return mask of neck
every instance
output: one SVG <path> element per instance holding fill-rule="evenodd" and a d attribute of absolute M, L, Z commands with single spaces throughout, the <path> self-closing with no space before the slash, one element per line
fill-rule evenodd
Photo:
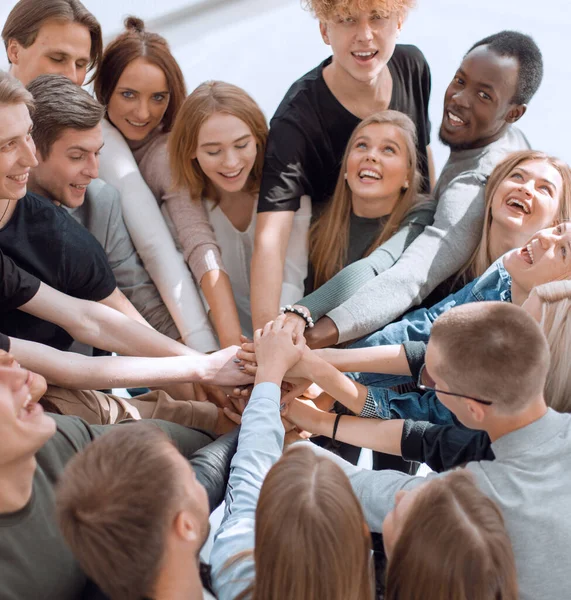
<path fill-rule="evenodd" d="M 489 234 L 489 250 L 492 261 L 496 260 L 512 249 L 518 248 L 524 245 L 529 238 L 528 234 L 522 234 L 513 230 L 503 228 L 495 223 L 492 223 Z"/>
<path fill-rule="evenodd" d="M 398 201 L 398 197 L 387 197 L 371 199 L 364 199 L 352 193 L 352 209 L 354 214 L 359 217 L 370 218 L 378 218 L 389 215 L 394 209 Z"/>
<path fill-rule="evenodd" d="M 363 82 L 355 79 L 333 59 L 332 63 L 324 69 L 323 74 L 326 84 L 337 100 L 358 117 L 364 118 L 376 110 L 386 110 L 389 106 L 392 94 L 392 78 L 387 65 L 374 79 Z"/>
<path fill-rule="evenodd" d="M 494 419 L 494 421 L 490 426 L 486 427 L 486 430 L 492 442 L 493 442 L 508 434 L 528 426 L 543 417 L 547 412 L 548 408 L 542 395 L 533 400 L 525 410 L 520 413 L 516 414 L 503 415 Z"/>
<path fill-rule="evenodd" d="M 61 203 L 53 198 L 47 190 L 41 186 L 35 178 L 30 174 L 28 182 L 28 190 L 31 192 L 41 196 L 48 199 L 54 203 L 55 205 L 59 206 Z"/>
<path fill-rule="evenodd" d="M 24 459 L 13 462 L 0 468 L 0 514 L 11 513 L 16 512 L 24 508 L 31 498 L 34 474 L 37 466 L 36 460 L 34 454 Z"/>
<path fill-rule="evenodd" d="M 174 556 L 166 560 L 162 569 L 161 569 L 157 583 L 155 587 L 154 600 L 187 600 L 190 598 L 202 599 L 203 595 L 203 588 L 200 576 L 198 562 L 198 557 L 190 559 L 182 553 L 178 556 Z"/>

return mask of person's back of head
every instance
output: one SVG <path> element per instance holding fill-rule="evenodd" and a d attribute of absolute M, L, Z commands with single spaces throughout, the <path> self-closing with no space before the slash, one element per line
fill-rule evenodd
<path fill-rule="evenodd" d="M 519 65 L 518 85 L 512 103 L 520 105 L 528 104 L 539 88 L 543 78 L 543 59 L 541 51 L 531 36 L 515 31 L 505 30 L 487 37 L 475 43 L 466 54 L 481 46 L 486 46 L 500 57 L 510 57 L 516 59 Z"/>
<path fill-rule="evenodd" d="M 403 518 L 396 541 L 388 562 L 385 600 L 518 600 L 518 588 L 514 554 L 501 512 L 494 502 L 478 489 L 470 473 L 463 471 L 456 471 L 444 477 L 435 479 L 415 490 L 415 498 Z"/>
<path fill-rule="evenodd" d="M 456 307 L 440 316 L 434 323 L 427 353 L 427 368 L 431 352 L 430 375 L 444 381 L 453 395 L 479 399 L 481 404 L 488 404 L 500 415 L 509 415 L 522 412 L 532 403 L 542 398 L 550 361 L 548 344 L 538 324 L 525 310 L 510 303 L 498 302 L 475 302 Z"/>
<path fill-rule="evenodd" d="M 137 423 L 117 427 L 92 443 L 69 462 L 59 483 L 56 494 L 57 519 L 63 535 L 83 570 L 111 600 L 136 600 L 153 595 L 169 552 L 172 532 L 184 530 L 186 546 L 178 545 L 176 551 L 183 554 L 189 546 L 193 556 L 186 559 L 191 566 L 208 534 L 208 501 L 204 489 L 196 480 L 189 464 L 178 452 L 163 432 L 155 425 Z"/>
<path fill-rule="evenodd" d="M 86 28 L 90 36 L 89 63 L 82 67 L 82 76 L 75 82 L 81 85 L 86 72 L 92 70 L 96 71 L 102 58 L 103 45 L 100 25 L 94 15 L 78 0 L 43 0 L 39 2 L 35 0 L 20 0 L 9 13 L 2 31 L 2 36 L 7 52 L 9 61 L 13 64 L 15 49 L 9 46 L 14 43 L 21 48 L 28 49 L 35 43 L 39 32 L 43 25 L 48 22 L 77 24 Z M 18 76 L 24 75 L 22 81 L 27 84 L 32 79 L 43 72 L 39 63 L 32 65 L 17 65 L 20 71 Z M 53 62 L 49 72 L 61 72 Z"/>
<path fill-rule="evenodd" d="M 294 600 L 314 600 L 321 597 L 330 600 L 367 600 L 373 597 L 370 536 L 361 507 L 346 476 L 338 465 L 326 458 L 317 456 L 309 449 L 293 445 L 270 470 L 262 486 L 256 512 L 255 543 L 254 557 L 256 566 L 256 581 L 238 598 Z"/>
<path fill-rule="evenodd" d="M 85 131 L 97 127 L 105 115 L 105 108 L 87 92 L 62 75 L 41 75 L 27 85 L 27 89 L 34 96 L 35 112 L 34 126 L 32 134 L 37 149 L 44 159 L 48 158 L 54 143 L 66 129 Z"/>

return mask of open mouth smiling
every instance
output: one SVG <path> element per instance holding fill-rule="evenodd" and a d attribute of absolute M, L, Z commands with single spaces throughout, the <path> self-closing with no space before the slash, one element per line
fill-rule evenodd
<path fill-rule="evenodd" d="M 519 199 L 513 198 L 507 198 L 506 205 L 514 209 L 518 212 L 523 212 L 523 214 L 527 215 L 531 214 L 531 209 L 529 205 L 524 201 Z"/>
<path fill-rule="evenodd" d="M 364 180 L 377 181 L 382 180 L 382 175 L 378 172 L 374 170 L 370 169 L 361 169 L 358 174 L 360 180 Z"/>

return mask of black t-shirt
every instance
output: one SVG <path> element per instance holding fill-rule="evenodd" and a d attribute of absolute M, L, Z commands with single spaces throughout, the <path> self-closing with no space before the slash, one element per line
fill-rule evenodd
<path fill-rule="evenodd" d="M 94 237 L 65 211 L 48 200 L 37 195 L 29 193 L 19 201 L 11 219 L 0 232 L 0 250 L 15 262 L 17 266 L 52 287 L 71 296 L 88 300 L 99 301 L 109 296 L 117 286 L 103 249 Z M 73 340 L 69 334 L 56 325 L 16 310 L 2 311 L 0 315 L 0 330 L 6 335 L 43 343 L 63 350 L 68 349 Z"/>
<path fill-rule="evenodd" d="M 318 213 L 333 194 L 342 160 L 349 139 L 360 119 L 343 107 L 327 86 L 323 77 L 323 69 L 331 63 L 331 57 L 295 82 L 286 94 L 271 121 L 258 205 L 258 212 L 299 210 L 301 195 L 311 196 L 314 215 Z M 393 81 L 393 89 L 389 108 L 407 114 L 417 126 L 418 167 L 423 177 L 422 192 L 429 192 L 428 163 L 426 148 L 430 141 L 430 126 L 428 108 L 431 86 L 430 69 L 421 51 L 413 45 L 397 45 L 388 65 Z"/>
<path fill-rule="evenodd" d="M 0 250 L 0 312 L 10 311 L 16 309 L 26 303 L 34 297 L 38 290 L 41 284 L 40 280 L 21 269 L 8 257 Z"/>

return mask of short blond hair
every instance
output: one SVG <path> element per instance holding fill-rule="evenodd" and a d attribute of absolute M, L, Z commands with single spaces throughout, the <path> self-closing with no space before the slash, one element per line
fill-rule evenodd
<path fill-rule="evenodd" d="M 416 0 L 302 0 L 303 7 L 310 11 L 321 21 L 326 21 L 338 14 L 346 14 L 355 9 L 370 12 L 375 10 L 383 14 L 390 14 L 397 13 L 399 17 L 405 18 L 408 13 L 416 4 Z"/>
<path fill-rule="evenodd" d="M 550 355 L 547 341 L 538 323 L 523 309 L 510 303 L 490 301 L 468 303 L 451 309 L 437 318 L 431 330 L 430 343 L 438 347 L 440 357 L 437 368 L 439 374 L 454 392 L 491 401 L 500 412 L 514 414 L 525 408 L 531 400 L 543 394 L 550 363 Z"/>
<path fill-rule="evenodd" d="M 18 79 L 6 72 L 0 70 L 0 105 L 5 104 L 11 105 L 18 104 L 25 104 L 32 113 L 34 106 L 33 96 Z"/>

